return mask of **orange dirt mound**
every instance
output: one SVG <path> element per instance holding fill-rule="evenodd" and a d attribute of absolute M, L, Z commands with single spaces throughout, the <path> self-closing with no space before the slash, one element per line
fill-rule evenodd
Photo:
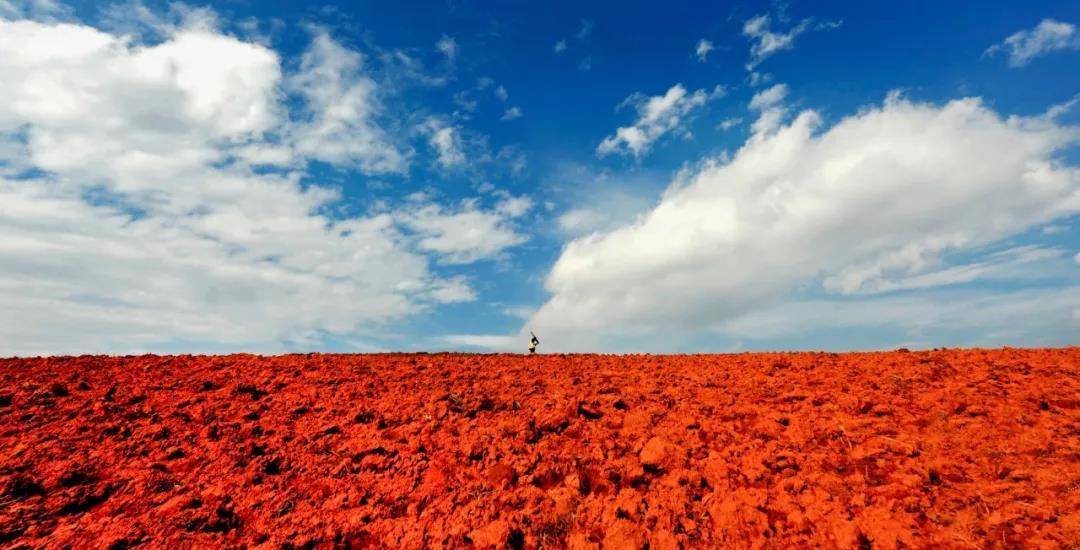
<path fill-rule="evenodd" d="M 80 357 L 0 360 L 0 547 L 152 547 L 259 546 L 270 548 L 384 547 L 651 548 L 826 546 L 845 548 L 1067 546 L 1080 544 L 1080 347 L 1061 350 L 981 350 L 832 354 L 823 353 L 674 356 L 392 354 L 362 355 Z"/>

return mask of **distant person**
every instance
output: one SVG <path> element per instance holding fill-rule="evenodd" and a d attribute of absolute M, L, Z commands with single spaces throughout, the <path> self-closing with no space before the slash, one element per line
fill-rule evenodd
<path fill-rule="evenodd" d="M 537 337 L 531 331 L 530 333 L 531 337 L 530 344 L 528 349 L 530 354 L 535 354 L 539 341 Z"/>

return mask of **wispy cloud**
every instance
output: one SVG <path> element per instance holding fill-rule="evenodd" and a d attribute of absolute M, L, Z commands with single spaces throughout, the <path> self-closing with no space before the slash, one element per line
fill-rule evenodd
<path fill-rule="evenodd" d="M 436 43 L 436 49 L 446 57 L 448 62 L 453 63 L 455 62 L 458 54 L 459 47 L 455 39 L 444 34 Z"/>
<path fill-rule="evenodd" d="M 747 64 L 747 69 L 751 71 L 767 58 L 780 51 L 792 49 L 798 36 L 809 30 L 829 30 L 838 28 L 843 25 L 841 21 L 823 22 L 812 26 L 813 18 L 806 18 L 785 31 L 772 31 L 771 26 L 772 22 L 769 14 L 761 14 L 746 21 L 742 31 L 743 35 L 751 39 L 751 45 L 750 58 Z"/>
<path fill-rule="evenodd" d="M 591 36 L 594 26 L 594 21 L 587 19 L 582 19 L 580 27 L 578 32 L 576 36 L 578 40 L 583 42 L 588 40 Z"/>
<path fill-rule="evenodd" d="M 588 55 L 581 59 L 578 65 L 578 70 L 582 72 L 588 72 L 592 70 L 593 64 L 593 55 Z"/>
<path fill-rule="evenodd" d="M 752 71 L 748 78 L 750 86 L 755 87 L 769 83 L 773 80 L 773 76 L 769 73 L 763 73 L 756 71 Z"/>
<path fill-rule="evenodd" d="M 1050 19 L 1044 19 L 1035 28 L 1019 31 L 1006 38 L 1003 42 L 993 45 L 985 51 L 983 55 L 994 55 L 1003 51 L 1008 57 L 1008 62 L 1011 67 L 1022 67 L 1034 59 L 1056 51 L 1075 50 L 1080 50 L 1080 36 L 1077 32 L 1075 25 Z"/>
<path fill-rule="evenodd" d="M 743 119 L 735 117 L 737 118 L 729 118 L 722 121 L 718 126 L 718 128 L 725 131 L 729 130 L 734 127 L 741 123 Z"/>
<path fill-rule="evenodd" d="M 511 121 L 520 118 L 523 114 L 521 108 L 514 106 L 507 109 L 499 120 L 504 121 Z"/>
<path fill-rule="evenodd" d="M 715 49 L 715 48 L 712 42 L 706 39 L 700 39 L 695 48 L 695 54 L 700 62 L 705 62 L 709 53 Z"/>

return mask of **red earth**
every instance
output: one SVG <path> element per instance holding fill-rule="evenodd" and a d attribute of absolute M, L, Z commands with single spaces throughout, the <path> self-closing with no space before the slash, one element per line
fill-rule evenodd
<path fill-rule="evenodd" d="M 361 355 L 68 357 L 0 360 L 0 547 L 261 547 L 265 548 L 404 547 L 621 548 L 778 547 L 1080 547 L 1080 347 L 1064 349 L 955 350 L 872 353 L 768 353 L 679 356 L 399 354 Z"/>

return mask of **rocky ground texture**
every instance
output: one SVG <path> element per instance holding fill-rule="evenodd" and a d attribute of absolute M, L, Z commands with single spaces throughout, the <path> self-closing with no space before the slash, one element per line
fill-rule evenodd
<path fill-rule="evenodd" d="M 969 350 L 673 356 L 401 354 L 361 355 L 68 357 L 0 360 L 0 547 L 55 547 L 458 548 L 462 547 L 561 548 L 835 547 L 848 548 L 945 547 L 1080 547 L 1080 348 L 1050 350 Z"/>

